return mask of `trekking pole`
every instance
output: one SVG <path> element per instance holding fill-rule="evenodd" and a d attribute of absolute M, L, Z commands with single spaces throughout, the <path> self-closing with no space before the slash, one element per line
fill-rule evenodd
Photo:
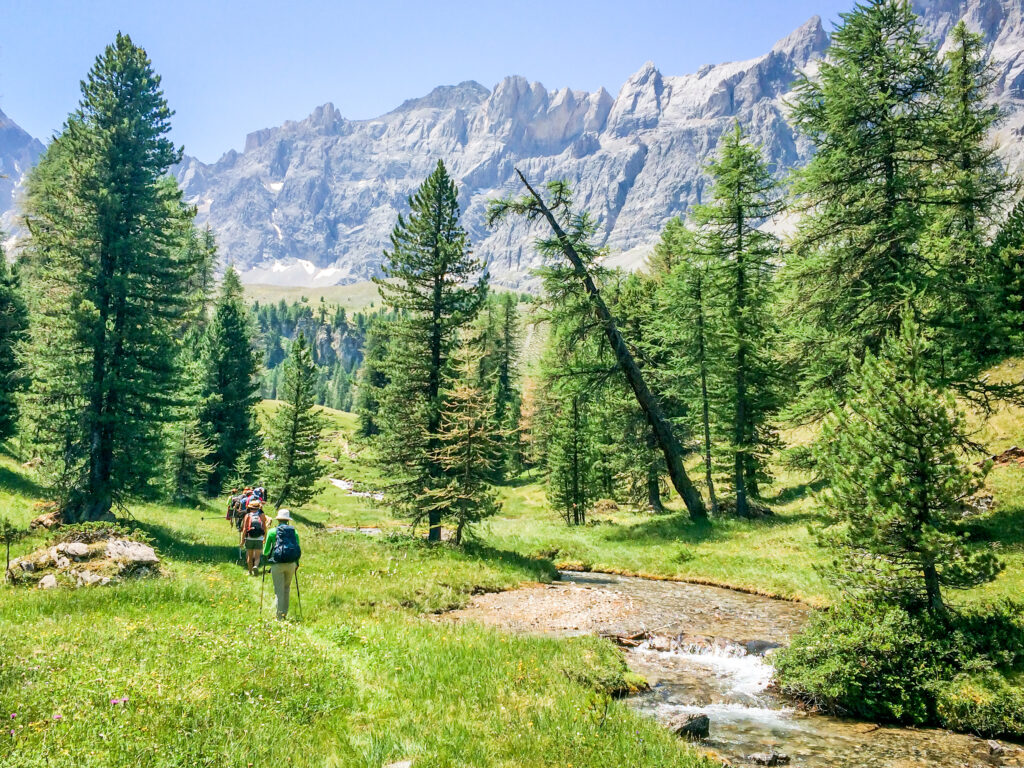
<path fill-rule="evenodd" d="M 266 571 L 266 567 L 264 564 L 262 571 L 261 585 L 260 598 L 260 614 L 262 617 L 263 600 L 265 581 Z"/>
<path fill-rule="evenodd" d="M 299 612 L 299 617 L 301 621 L 303 619 L 303 615 L 301 603 L 301 593 L 299 585 L 298 569 L 296 569 L 295 576 L 295 580 L 297 597 Z"/>

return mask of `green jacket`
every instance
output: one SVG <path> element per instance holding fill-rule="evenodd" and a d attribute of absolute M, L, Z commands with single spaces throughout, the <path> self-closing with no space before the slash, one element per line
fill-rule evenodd
<path fill-rule="evenodd" d="M 273 550 L 276 541 L 276 537 L 277 529 L 276 526 L 269 530 L 267 534 L 263 551 L 263 556 L 268 558 Z M 296 532 L 296 542 L 300 544 L 297 530 Z"/>

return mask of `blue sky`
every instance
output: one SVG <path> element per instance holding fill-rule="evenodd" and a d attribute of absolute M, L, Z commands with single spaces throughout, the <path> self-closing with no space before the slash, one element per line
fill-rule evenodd
<path fill-rule="evenodd" d="M 120 29 L 148 50 L 175 115 L 173 139 L 204 161 L 213 161 L 229 148 L 241 149 L 246 132 L 305 117 L 315 106 L 330 101 L 349 119 L 374 117 L 438 85 L 475 79 L 490 88 L 506 75 L 519 74 L 553 88 L 596 89 L 604 85 L 614 95 L 626 78 L 650 59 L 666 74 L 686 74 L 707 63 L 744 59 L 764 53 L 776 41 L 817 13 L 830 25 L 854 0 L 598 0 L 587 2 L 519 0 L 505 3 L 454 0 L 349 2 L 322 0 L 178 0 L 174 2 L 112 0 L 0 0 L 0 108 L 30 133 L 44 139 L 57 130 L 78 99 L 78 85 L 95 57 Z"/>

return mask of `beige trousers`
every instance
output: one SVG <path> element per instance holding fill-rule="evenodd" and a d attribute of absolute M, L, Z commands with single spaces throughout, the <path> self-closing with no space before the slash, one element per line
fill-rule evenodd
<path fill-rule="evenodd" d="M 276 597 L 277 613 L 277 618 L 283 618 L 287 615 L 289 607 L 290 588 L 296 572 L 297 563 L 272 563 L 271 568 L 271 574 Z"/>

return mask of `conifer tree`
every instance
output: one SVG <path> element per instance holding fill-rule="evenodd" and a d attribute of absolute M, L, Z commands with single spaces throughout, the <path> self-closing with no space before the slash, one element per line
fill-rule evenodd
<path fill-rule="evenodd" d="M 82 84 L 82 100 L 31 174 L 28 183 L 26 281 L 30 287 L 31 336 L 25 356 L 35 375 L 26 402 L 45 467 L 66 518 L 87 521 L 105 516 L 129 494 L 146 490 L 164 465 L 164 424 L 175 417 L 180 378 L 176 363 L 179 335 L 188 306 L 187 284 L 194 266 L 180 239 L 193 212 L 182 205 L 179 187 L 165 174 L 182 156 L 167 137 L 171 115 L 148 57 L 125 35 L 120 34 L 96 61 Z"/>
<path fill-rule="evenodd" d="M 460 544 L 466 527 L 497 513 L 500 509 L 491 481 L 501 457 L 502 445 L 500 432 L 496 430 L 492 416 L 494 405 L 486 381 L 482 387 L 475 376 L 480 362 L 468 354 L 462 359 L 455 385 L 446 393 L 437 447 L 432 457 L 446 474 L 443 485 L 425 491 L 421 500 L 427 512 L 439 514 L 442 520 L 451 520 L 455 526 L 455 543 Z"/>
<path fill-rule="evenodd" d="M 27 308 L 22 293 L 20 277 L 17 264 L 8 264 L 2 246 L 0 246 L 0 441 L 9 438 L 15 433 L 19 417 L 18 394 L 25 387 L 25 374 L 17 359 L 16 350 L 23 340 L 27 330 L 28 320 Z"/>
<path fill-rule="evenodd" d="M 696 250 L 709 267 L 715 299 L 721 303 L 716 354 L 710 359 L 717 371 L 716 404 L 729 428 L 729 463 L 738 516 L 750 515 L 749 498 L 758 496 L 759 483 L 766 475 L 766 459 L 777 443 L 770 421 L 779 407 L 779 387 L 775 345 L 777 333 L 772 320 L 773 276 L 781 252 L 777 238 L 761 229 L 762 224 L 781 210 L 782 205 L 776 184 L 762 158 L 760 150 L 748 144 L 738 124 L 724 136 L 717 158 L 708 167 L 713 181 L 712 202 L 694 210 Z"/>
<path fill-rule="evenodd" d="M 931 334 L 943 351 L 939 371 L 951 369 L 958 374 L 952 381 L 979 375 L 997 353 L 1013 350 L 1010 340 L 1014 323 L 1003 311 L 1003 281 L 999 249 L 989 242 L 989 235 L 1019 182 L 1007 174 L 997 155 L 993 131 L 1002 117 L 999 107 L 990 101 L 996 73 L 988 62 L 983 37 L 970 31 L 962 20 L 952 29 L 938 99 L 937 151 L 941 171 L 937 176 L 935 216 L 923 246 L 940 257 L 942 269 L 935 276 L 936 305 Z"/>
<path fill-rule="evenodd" d="M 460 330 L 472 321 L 487 296 L 487 277 L 482 262 L 471 255 L 467 234 L 460 224 L 457 190 L 442 161 L 409 200 L 410 213 L 399 216 L 382 268 L 385 278 L 376 280 L 386 306 L 404 315 L 392 328 L 395 336 L 386 365 L 392 391 L 388 407 L 399 408 L 402 402 L 417 404 L 411 413 L 426 419 L 424 424 L 414 423 L 411 416 L 399 420 L 388 415 L 377 423 L 389 425 L 380 438 L 385 448 L 379 452 L 389 468 L 401 466 L 410 483 L 391 487 L 390 496 L 413 517 L 420 516 L 422 493 L 440 487 L 445 481 L 443 468 L 429 457 L 436 451 L 441 419 L 441 395 L 452 379 L 451 354 Z M 440 514 L 429 512 L 429 540 L 440 541 Z M 424 431 L 427 436 L 427 459 L 414 453 Z"/>
<path fill-rule="evenodd" d="M 181 363 L 185 385 L 177 419 L 169 425 L 166 433 L 167 453 L 166 491 L 173 500 L 195 501 L 206 488 L 207 480 L 214 467 L 210 460 L 215 448 L 203 431 L 199 415 L 201 401 L 199 389 L 202 382 L 202 371 L 199 360 L 195 358 L 194 351 L 199 345 L 198 328 L 193 328 L 187 336 L 181 353 L 184 359 Z"/>
<path fill-rule="evenodd" d="M 657 259 L 652 261 L 652 269 L 660 268 L 669 270 L 662 278 L 657 300 L 660 311 L 655 330 L 657 341 L 665 350 L 666 363 L 660 373 L 666 390 L 672 392 L 676 398 L 690 405 L 685 416 L 691 433 L 699 436 L 704 472 L 704 481 L 712 514 L 719 512 L 714 480 L 713 450 L 717 450 L 712 440 L 712 390 L 716 389 L 717 330 L 721 314 L 715 304 L 715 286 L 707 259 L 697 252 L 692 235 L 680 218 L 668 222 L 655 251 Z"/>
<path fill-rule="evenodd" d="M 925 39 L 906 0 L 871 0 L 842 15 L 842 23 L 834 33 L 830 49 L 817 74 L 799 79 L 791 114 L 796 130 L 810 139 L 815 151 L 812 159 L 795 177 L 796 208 L 803 214 L 789 264 L 788 284 L 793 288 L 791 313 L 801 318 L 798 327 L 808 343 L 800 355 L 813 362 L 807 371 L 807 391 L 822 394 L 844 385 L 850 359 L 861 359 L 866 350 L 877 351 L 884 336 L 897 329 L 903 306 L 930 300 L 932 265 L 920 245 L 928 223 L 927 205 L 935 190 L 937 121 L 935 97 L 943 81 L 935 50 Z M 812 399 L 806 401 L 811 409 L 823 401 Z"/>
<path fill-rule="evenodd" d="M 228 477 L 228 486 L 237 488 L 252 487 L 264 485 L 263 476 L 265 466 L 264 457 L 264 446 L 263 435 L 257 414 L 254 410 L 251 418 L 248 442 L 242 447 L 231 473 Z"/>
<path fill-rule="evenodd" d="M 587 400 L 577 388 L 569 386 L 555 394 L 549 403 L 547 446 L 547 494 L 549 502 L 570 526 L 586 524 L 586 517 L 597 497 L 595 471 L 596 448 L 589 417 Z"/>
<path fill-rule="evenodd" d="M 825 497 L 832 525 L 825 538 L 839 551 L 834 570 L 841 583 L 857 589 L 867 589 L 880 600 L 900 602 L 907 607 L 926 610 L 939 619 L 947 615 L 942 588 L 967 589 L 992 580 L 1002 568 L 991 549 L 970 543 L 960 523 L 965 500 L 981 487 L 985 471 L 968 462 L 962 450 L 966 424 L 951 395 L 933 389 L 928 380 L 928 361 L 931 354 L 914 321 L 907 319 L 899 335 L 886 338 L 877 356 L 869 352 L 862 364 L 854 365 L 854 387 L 846 405 L 834 405 L 817 446 L 819 466 L 830 485 Z"/>
<path fill-rule="evenodd" d="M 215 466 L 208 479 L 208 492 L 212 495 L 219 493 L 241 454 L 254 438 L 251 431 L 255 407 L 259 400 L 259 366 L 249 308 L 245 305 L 242 286 L 236 271 L 230 266 L 224 276 L 213 316 L 207 328 L 203 350 L 203 373 L 202 406 L 199 415 L 205 435 L 214 447 L 210 460 Z"/>
<path fill-rule="evenodd" d="M 658 397 L 650 388 L 628 344 L 601 293 L 595 267 L 601 251 L 590 242 L 596 228 L 589 214 L 574 209 L 570 187 L 563 181 L 547 182 L 547 200 L 535 189 L 517 169 L 517 174 L 528 193 L 519 198 L 509 197 L 492 201 L 488 208 L 487 219 L 491 226 L 511 215 L 521 216 L 530 221 L 543 220 L 550 228 L 550 235 L 539 239 L 535 245 L 543 255 L 555 258 L 554 263 L 547 268 L 552 278 L 548 282 L 559 281 L 566 292 L 573 290 L 586 301 L 596 325 L 604 335 L 620 371 L 650 426 L 664 458 L 668 475 L 693 519 L 707 518 L 707 511 L 702 498 L 689 477 L 683 464 L 684 450 Z"/>
<path fill-rule="evenodd" d="M 282 384 L 281 403 L 271 422 L 267 440 L 267 447 L 273 458 L 268 467 L 268 492 L 276 507 L 280 508 L 286 504 L 303 505 L 313 498 L 323 489 L 319 482 L 324 472 L 324 466 L 319 454 L 323 425 L 323 418 L 316 408 L 314 391 L 317 373 L 305 335 L 300 332 L 284 365 L 284 377 Z"/>
<path fill-rule="evenodd" d="M 380 425 L 376 422 L 380 404 L 380 397 L 390 381 L 386 365 L 391 334 L 391 322 L 376 318 L 371 324 L 367 332 L 363 362 L 358 377 L 355 409 L 358 416 L 356 434 L 367 439 L 380 433 Z"/>

